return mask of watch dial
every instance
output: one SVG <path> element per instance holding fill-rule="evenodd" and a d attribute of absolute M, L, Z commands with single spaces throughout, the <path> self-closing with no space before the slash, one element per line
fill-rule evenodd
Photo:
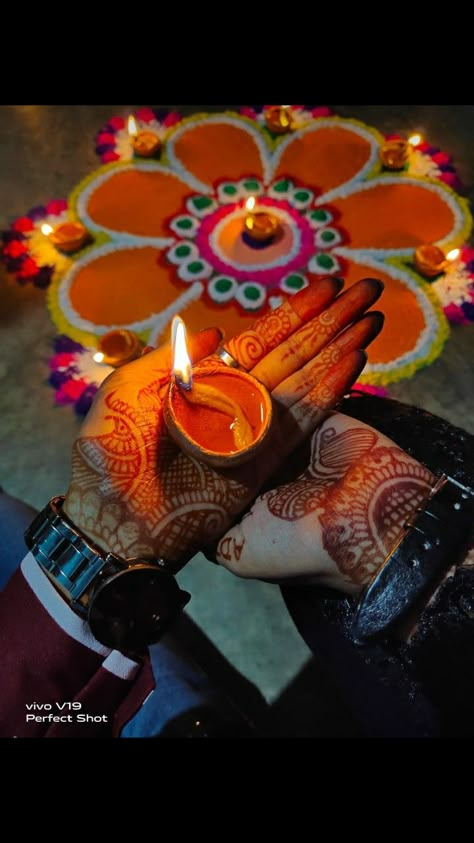
<path fill-rule="evenodd" d="M 158 641 L 174 617 L 190 599 L 190 595 L 180 589 L 175 580 L 171 575 L 150 565 L 136 565 L 114 575 L 99 587 L 92 599 L 88 617 L 88 621 L 95 639 L 114 649 L 131 652 L 141 652 L 150 644 Z"/>

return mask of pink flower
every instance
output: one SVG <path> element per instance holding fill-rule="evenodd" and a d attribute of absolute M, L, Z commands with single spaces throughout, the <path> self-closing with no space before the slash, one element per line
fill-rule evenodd
<path fill-rule="evenodd" d="M 240 114 L 254 120 L 257 120 L 257 115 L 256 111 L 251 108 L 247 107 L 244 107 L 240 109 Z"/>
<path fill-rule="evenodd" d="M 28 250 L 27 246 L 21 241 L 12 241 L 3 248 L 3 254 L 9 257 L 13 258 L 17 258 L 26 253 Z"/>
<path fill-rule="evenodd" d="M 113 151 L 108 151 L 101 156 L 101 159 L 103 163 L 109 163 L 115 161 L 120 160 L 120 155 L 117 153 Z"/>
<path fill-rule="evenodd" d="M 417 145 L 416 144 L 416 149 L 421 152 L 424 153 L 429 149 L 431 145 L 426 141 L 422 141 L 422 142 Z"/>
<path fill-rule="evenodd" d="M 466 263 L 467 263 L 474 260 L 474 248 L 469 246 L 464 246 L 461 250 L 461 259 Z"/>
<path fill-rule="evenodd" d="M 443 152 L 439 152 L 431 156 L 433 161 L 440 166 L 446 165 L 450 163 L 450 159 L 448 155 Z"/>
<path fill-rule="evenodd" d="M 312 109 L 311 113 L 313 118 L 323 117 L 330 116 L 332 113 L 331 109 L 327 107 L 320 106 L 313 109 Z"/>
<path fill-rule="evenodd" d="M 162 125 L 167 128 L 169 128 L 179 122 L 180 122 L 181 118 L 180 114 L 175 111 L 169 113 L 162 122 Z"/>
<path fill-rule="evenodd" d="M 34 276 L 39 272 L 39 268 L 35 261 L 31 258 L 27 257 L 23 263 L 20 269 L 17 273 L 17 277 L 25 279 L 30 278 Z"/>
<path fill-rule="evenodd" d="M 149 108 L 144 107 L 138 110 L 135 114 L 137 119 L 143 122 L 149 123 L 156 119 L 154 112 Z"/>
<path fill-rule="evenodd" d="M 56 402 L 60 404 L 75 403 L 87 386 L 86 380 L 80 379 L 74 380 L 72 379 L 61 385 L 55 396 Z"/>
<path fill-rule="evenodd" d="M 53 200 L 49 202 L 46 206 L 46 211 L 48 215 L 58 216 L 63 212 L 67 210 L 67 200 Z"/>
<path fill-rule="evenodd" d="M 455 173 L 449 172 L 443 172 L 439 177 L 439 179 L 454 189 L 459 185 L 459 181 Z"/>
<path fill-rule="evenodd" d="M 451 323 L 456 324 L 469 324 L 469 320 L 467 320 L 461 308 L 454 304 L 452 302 L 444 308 L 444 312 L 447 318 Z"/>
<path fill-rule="evenodd" d="M 365 392 L 365 393 L 381 397 L 385 397 L 389 394 L 386 389 L 382 387 L 373 386 L 373 385 L 359 383 L 355 383 L 353 388 L 359 391 Z"/>
<path fill-rule="evenodd" d="M 116 141 L 115 134 L 103 132 L 97 135 L 96 142 L 97 145 L 104 145 L 115 144 Z"/>
<path fill-rule="evenodd" d="M 117 131 L 125 127 L 125 120 L 123 117 L 117 116 L 116 117 L 112 117 L 108 122 L 108 123 L 113 129 Z"/>
<path fill-rule="evenodd" d="M 62 352 L 55 355 L 50 359 L 49 363 L 50 367 L 53 371 L 61 369 L 66 369 L 70 367 L 74 362 L 75 358 L 73 353 L 68 352 Z"/>
<path fill-rule="evenodd" d="M 25 216 L 19 218 L 13 223 L 12 228 L 14 231 L 25 232 L 31 231 L 34 227 L 32 220 L 29 217 Z"/>

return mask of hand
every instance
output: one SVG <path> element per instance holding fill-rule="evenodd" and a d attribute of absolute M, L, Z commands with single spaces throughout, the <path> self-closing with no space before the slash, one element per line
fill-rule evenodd
<path fill-rule="evenodd" d="M 232 470 L 215 470 L 184 454 L 170 438 L 163 420 L 163 403 L 167 393 L 171 366 L 171 349 L 167 345 L 115 371 L 103 382 L 73 448 L 72 478 L 64 506 L 65 514 L 96 544 L 123 557 L 164 558 L 175 571 L 206 544 L 217 540 L 250 502 L 266 480 L 285 458 L 319 423 L 356 380 L 367 360 L 362 350 L 380 331 L 384 317 L 377 313 L 362 315 L 378 298 L 383 288 L 380 282 L 366 278 L 338 297 L 342 284 L 338 279 L 324 279 L 303 290 L 225 345 L 231 355 L 270 389 L 275 402 L 276 418 L 268 446 L 252 461 Z M 221 340 L 217 329 L 208 329 L 190 339 L 190 355 L 202 368 Z"/>
<path fill-rule="evenodd" d="M 386 437 L 364 423 L 338 413 L 332 413 L 314 433 L 310 445 L 310 462 L 298 479 L 275 488 L 259 497 L 248 514 L 220 540 L 216 557 L 218 562 L 240 576 L 275 579 L 311 576 L 313 582 L 350 593 L 357 594 L 378 569 L 393 546 L 407 518 L 427 494 L 436 479 L 429 471 Z"/>

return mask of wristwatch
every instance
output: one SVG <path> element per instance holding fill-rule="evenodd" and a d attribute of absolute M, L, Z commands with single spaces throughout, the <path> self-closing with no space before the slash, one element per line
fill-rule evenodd
<path fill-rule="evenodd" d="M 174 577 L 167 571 L 163 560 L 123 559 L 96 546 L 84 537 L 62 510 L 64 496 L 57 496 L 39 513 L 25 533 L 26 544 L 42 569 L 67 601 L 74 612 L 87 621 L 96 640 L 111 648 L 130 654 L 142 654 L 148 645 L 159 640 L 175 617 L 189 601 L 190 594 L 180 589 Z"/>

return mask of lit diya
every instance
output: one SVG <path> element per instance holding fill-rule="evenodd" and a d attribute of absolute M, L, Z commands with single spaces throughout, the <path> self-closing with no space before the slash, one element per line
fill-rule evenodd
<path fill-rule="evenodd" d="M 460 249 L 456 248 L 451 250 L 446 254 L 437 246 L 430 244 L 425 244 L 420 246 L 416 249 L 414 259 L 415 267 L 419 273 L 428 278 L 433 278 L 446 271 L 453 262 L 456 261 L 460 254 Z"/>
<path fill-rule="evenodd" d="M 71 253 L 79 250 L 89 238 L 88 232 L 84 225 L 78 221 L 66 221 L 59 224 L 54 228 L 46 222 L 41 227 L 41 231 L 58 250 L 67 253 Z"/>
<path fill-rule="evenodd" d="M 160 139 L 156 133 L 149 130 L 138 130 L 134 117 L 131 114 L 128 119 L 128 130 L 130 141 L 135 152 L 138 156 L 147 158 L 156 155 L 160 149 L 161 145 Z"/>
<path fill-rule="evenodd" d="M 263 245 L 269 244 L 275 237 L 279 230 L 279 223 L 276 216 L 266 211 L 255 211 L 256 198 L 252 196 L 247 199 L 245 206 L 247 213 L 244 220 L 244 240 L 250 245 L 254 244 Z"/>
<path fill-rule="evenodd" d="M 402 139 L 395 139 L 384 142 L 380 150 L 380 157 L 383 164 L 386 169 L 395 170 L 400 170 L 404 168 L 408 160 L 410 148 L 410 144 L 406 141 Z"/>
<path fill-rule="evenodd" d="M 283 106 L 270 106 L 264 110 L 264 114 L 265 122 L 268 129 L 274 134 L 283 134 L 291 131 L 293 127 L 293 123 L 291 113 L 290 106 L 285 105 Z"/>
<path fill-rule="evenodd" d="M 97 352 L 93 355 L 96 362 L 101 362 L 117 368 L 141 356 L 144 347 L 144 343 L 140 339 L 135 333 L 127 329 L 115 329 L 106 333 L 100 338 Z"/>
<path fill-rule="evenodd" d="M 164 410 L 165 421 L 170 435 L 184 452 L 214 467 L 231 467 L 247 461 L 255 456 L 264 443 L 271 426 L 272 414 L 271 398 L 265 387 L 249 374 L 238 369 L 224 366 L 219 362 L 202 372 L 191 370 L 191 364 L 186 347 L 185 323 L 178 317 L 174 318 L 172 327 L 173 345 L 173 362 L 172 377 Z"/>
<path fill-rule="evenodd" d="M 446 257 L 443 251 L 437 246 L 430 244 L 425 244 L 418 247 L 415 252 L 414 261 L 417 271 L 424 276 L 429 278 L 433 278 L 442 273 L 446 266 Z"/>

